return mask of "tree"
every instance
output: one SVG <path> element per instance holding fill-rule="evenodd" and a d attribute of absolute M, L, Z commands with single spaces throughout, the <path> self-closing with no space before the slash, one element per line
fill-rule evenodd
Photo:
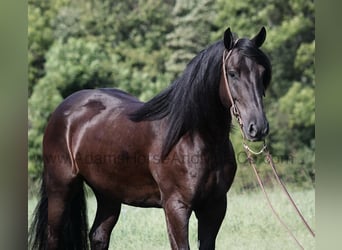
<path fill-rule="evenodd" d="M 186 65 L 198 52 L 206 47 L 210 42 L 210 35 L 214 13 L 214 1 L 210 0 L 203 0 L 191 1 L 177 0 L 172 12 L 174 30 L 167 35 L 167 46 L 173 51 L 166 63 L 167 71 L 171 73 L 174 78 L 183 71 Z"/>
<path fill-rule="evenodd" d="M 50 26 L 49 21 L 49 17 L 52 13 L 51 10 L 51 6 L 49 1 L 29 1 L 28 8 L 28 21 L 30 25 L 28 27 L 28 62 L 29 66 L 28 79 L 28 93 L 30 97 L 34 86 L 39 78 L 43 77 L 45 73 L 44 68 L 45 58 L 45 54 L 51 45 L 53 41 L 53 33 Z"/>

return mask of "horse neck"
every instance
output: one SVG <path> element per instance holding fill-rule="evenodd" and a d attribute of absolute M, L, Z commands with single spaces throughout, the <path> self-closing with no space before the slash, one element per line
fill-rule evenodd
<path fill-rule="evenodd" d="M 209 121 L 210 125 L 210 129 L 208 129 L 206 133 L 202 133 L 202 135 L 208 142 L 218 144 L 225 142 L 228 139 L 232 124 L 232 119 L 230 113 L 231 112 L 222 112 L 219 116 L 217 120 L 213 121 Z"/>

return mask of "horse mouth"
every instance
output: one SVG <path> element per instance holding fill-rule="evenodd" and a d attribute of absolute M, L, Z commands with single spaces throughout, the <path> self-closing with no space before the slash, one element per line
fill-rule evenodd
<path fill-rule="evenodd" d="M 265 139 L 265 135 L 264 137 L 250 137 L 247 135 L 246 137 L 248 141 L 253 142 L 259 142 L 264 140 Z"/>

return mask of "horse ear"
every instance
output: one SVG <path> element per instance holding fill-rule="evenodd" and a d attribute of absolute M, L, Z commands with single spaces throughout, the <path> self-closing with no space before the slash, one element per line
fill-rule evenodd
<path fill-rule="evenodd" d="M 266 38 L 266 31 L 265 27 L 262 27 L 258 34 L 250 40 L 259 48 L 260 46 L 261 48 L 261 46 L 264 42 Z"/>
<path fill-rule="evenodd" d="M 227 28 L 224 34 L 224 44 L 226 49 L 229 50 L 233 47 L 233 45 L 234 41 L 233 36 L 231 32 L 230 28 Z"/>

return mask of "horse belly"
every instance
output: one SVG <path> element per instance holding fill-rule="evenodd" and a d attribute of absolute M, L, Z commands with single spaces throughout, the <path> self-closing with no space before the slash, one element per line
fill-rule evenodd
<path fill-rule="evenodd" d="M 121 153 L 114 153 L 104 154 L 96 151 L 85 156 L 84 160 L 87 162 L 77 162 L 81 163 L 80 172 L 86 181 L 95 191 L 102 195 L 105 195 L 126 204 L 145 207 L 148 206 L 160 206 L 160 196 L 159 189 L 149 170 L 148 163 L 137 159 L 135 153 L 131 154 L 125 150 L 121 150 Z"/>

